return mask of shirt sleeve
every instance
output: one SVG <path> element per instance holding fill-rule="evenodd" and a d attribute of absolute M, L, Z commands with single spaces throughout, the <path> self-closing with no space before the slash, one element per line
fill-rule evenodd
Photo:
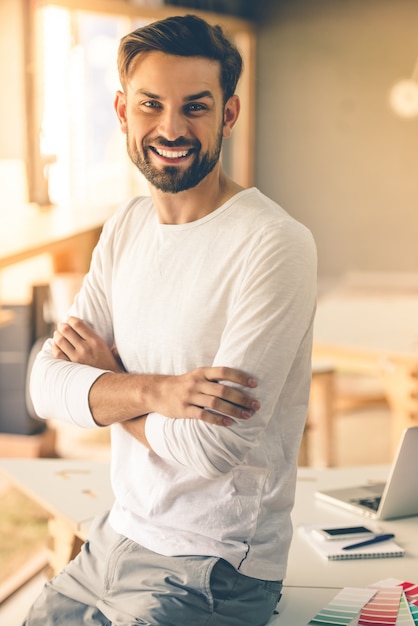
<path fill-rule="evenodd" d="M 107 370 L 101 370 L 85 365 L 75 364 L 62 360 L 55 359 L 50 352 L 51 339 L 47 341 L 36 360 L 31 374 L 30 389 L 32 400 L 37 414 L 43 418 L 54 418 L 86 428 L 99 427 L 94 420 L 90 410 L 88 399 L 91 386 Z"/>
<path fill-rule="evenodd" d="M 261 408 L 250 420 L 236 420 L 231 427 L 212 426 L 198 420 L 173 420 L 154 413 L 149 415 L 146 424 L 146 436 L 153 450 L 163 458 L 190 467 L 206 478 L 216 478 L 244 462 L 249 453 L 259 446 L 261 437 L 271 419 L 292 420 L 298 413 L 305 421 L 311 376 L 311 355 L 313 322 L 316 304 L 316 250 L 311 234 L 299 223 L 291 221 L 283 225 L 266 229 L 246 256 L 246 269 L 237 300 L 230 315 L 213 365 L 229 366 L 244 370 L 258 379 L 258 386 L 254 392 L 261 403 Z"/>
<path fill-rule="evenodd" d="M 94 420 L 89 405 L 89 392 L 92 385 L 106 370 L 54 358 L 51 351 L 52 340 L 48 339 L 35 359 L 30 376 L 30 394 L 36 412 L 41 418 L 62 420 L 86 428 L 99 427 Z M 69 313 L 89 323 L 95 332 L 105 339 L 109 346 L 113 345 L 113 328 L 108 303 L 108 284 L 105 279 L 107 266 L 111 261 L 113 217 L 104 226 L 102 234 L 93 254 L 90 270 L 84 279 L 80 292 L 76 297 Z"/>

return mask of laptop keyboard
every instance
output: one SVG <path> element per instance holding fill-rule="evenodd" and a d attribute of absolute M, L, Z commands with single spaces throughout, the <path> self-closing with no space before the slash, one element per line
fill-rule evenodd
<path fill-rule="evenodd" d="M 371 497 L 357 499 L 356 502 L 361 505 L 371 509 L 371 510 L 376 511 L 378 510 L 381 499 L 381 497 L 379 496 L 369 496 Z"/>

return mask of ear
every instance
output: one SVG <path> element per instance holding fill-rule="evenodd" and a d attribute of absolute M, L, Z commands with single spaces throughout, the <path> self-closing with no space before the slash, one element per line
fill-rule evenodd
<path fill-rule="evenodd" d="M 225 105 L 224 110 L 223 138 L 229 138 L 232 133 L 232 129 L 236 122 L 238 118 L 240 110 L 240 101 L 238 95 L 234 95 L 229 98 Z"/>
<path fill-rule="evenodd" d="M 117 116 L 119 120 L 121 131 L 126 134 L 127 130 L 126 101 L 126 96 L 123 92 L 118 90 L 116 94 L 114 102 L 114 106 Z"/>

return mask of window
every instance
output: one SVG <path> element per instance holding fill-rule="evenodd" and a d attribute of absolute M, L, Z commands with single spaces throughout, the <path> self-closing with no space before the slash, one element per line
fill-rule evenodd
<path fill-rule="evenodd" d="M 40 12 L 38 24 L 40 40 L 40 64 L 42 79 L 41 96 L 40 153 L 47 172 L 50 201 L 63 207 L 91 207 L 116 204 L 125 198 L 146 190 L 145 182 L 126 156 L 125 137 L 120 131 L 113 105 L 114 93 L 120 88 L 116 66 L 117 48 L 120 38 L 134 26 L 128 18 L 74 11 L 54 6 L 45 6 Z"/>

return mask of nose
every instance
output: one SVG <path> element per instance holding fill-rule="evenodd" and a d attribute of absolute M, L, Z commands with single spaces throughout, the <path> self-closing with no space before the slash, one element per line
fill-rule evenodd
<path fill-rule="evenodd" d="M 183 112 L 173 108 L 166 107 L 160 114 L 158 128 L 159 134 L 168 140 L 172 141 L 186 134 L 187 126 L 187 122 L 183 113 Z"/>

